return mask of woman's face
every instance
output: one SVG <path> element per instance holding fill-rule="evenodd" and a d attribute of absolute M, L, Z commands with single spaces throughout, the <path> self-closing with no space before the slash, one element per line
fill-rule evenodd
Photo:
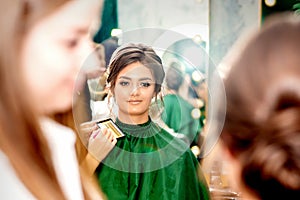
<path fill-rule="evenodd" d="M 148 121 L 148 112 L 151 100 L 155 95 L 155 80 L 150 70 L 144 66 L 139 62 L 134 63 L 130 64 L 120 71 L 117 77 L 113 93 L 115 97 L 116 102 L 119 107 L 118 116 L 121 121 L 125 123 L 143 123 Z"/>
<path fill-rule="evenodd" d="M 23 48 L 21 52 L 22 69 L 25 76 L 25 83 L 29 90 L 29 96 L 38 109 L 41 114 L 48 114 L 63 111 L 70 108 L 72 104 L 73 91 L 77 74 L 84 60 L 92 51 L 92 43 L 90 39 L 89 33 L 92 23 L 100 17 L 99 12 L 101 5 L 101 1 L 97 0 L 91 0 L 85 1 L 81 0 L 67 2 L 52 13 L 39 21 L 32 27 L 25 37 Z"/>

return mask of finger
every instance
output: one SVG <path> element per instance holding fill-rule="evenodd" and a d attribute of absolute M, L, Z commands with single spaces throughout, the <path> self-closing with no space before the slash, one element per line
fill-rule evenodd
<path fill-rule="evenodd" d="M 105 137 L 108 133 L 108 128 L 101 128 L 101 130 L 104 136 L 105 134 Z"/>
<path fill-rule="evenodd" d="M 92 128 L 91 126 L 90 132 L 91 132 L 95 131 L 100 130 L 98 126 L 95 124 Z"/>
<path fill-rule="evenodd" d="M 96 123 L 95 121 L 90 121 L 82 123 L 80 125 L 81 128 L 86 128 L 94 126 Z"/>
<path fill-rule="evenodd" d="M 112 142 L 113 146 L 115 146 L 117 142 L 117 139 L 115 137 Z"/>
<path fill-rule="evenodd" d="M 89 131 L 89 135 L 93 134 L 91 133 L 95 131 L 100 131 L 99 127 L 96 125 L 92 126 L 94 127 L 90 127 Z"/>
<path fill-rule="evenodd" d="M 86 129 L 92 131 L 99 129 L 99 128 L 95 123 L 94 125 Z"/>
<path fill-rule="evenodd" d="M 106 136 L 108 141 L 112 142 L 115 137 L 114 133 L 110 130 L 109 131 L 108 129 L 107 134 Z"/>
<path fill-rule="evenodd" d="M 99 128 L 98 130 L 93 131 L 90 136 L 90 139 L 96 139 L 97 136 L 98 138 L 101 132 Z"/>
<path fill-rule="evenodd" d="M 86 134 L 90 135 L 92 131 L 99 129 L 98 128 L 98 126 L 96 125 L 94 125 L 89 127 L 83 128 L 82 127 L 80 131 L 84 134 Z"/>

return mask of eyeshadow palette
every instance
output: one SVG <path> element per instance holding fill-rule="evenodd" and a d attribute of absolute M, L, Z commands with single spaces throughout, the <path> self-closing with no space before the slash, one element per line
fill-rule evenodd
<path fill-rule="evenodd" d="M 97 122 L 97 125 L 100 129 L 105 128 L 109 129 L 115 134 L 116 138 L 119 138 L 125 136 L 124 134 L 119 128 L 113 121 L 112 119 L 108 118 L 109 119 L 102 120 Z"/>

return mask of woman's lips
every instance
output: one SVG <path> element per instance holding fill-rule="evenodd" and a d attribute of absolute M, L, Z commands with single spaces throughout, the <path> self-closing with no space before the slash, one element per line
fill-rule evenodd
<path fill-rule="evenodd" d="M 129 100 L 128 103 L 134 105 L 136 105 L 142 102 L 141 100 Z"/>

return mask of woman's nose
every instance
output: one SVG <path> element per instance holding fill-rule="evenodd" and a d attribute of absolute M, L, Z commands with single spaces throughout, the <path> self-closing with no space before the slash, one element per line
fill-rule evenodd
<path fill-rule="evenodd" d="M 136 85 L 135 84 L 132 88 L 131 95 L 134 96 L 141 94 L 140 93 L 140 86 Z"/>
<path fill-rule="evenodd" d="M 88 68 L 88 70 L 90 70 L 89 68 L 95 68 L 98 66 L 100 66 L 100 62 L 95 51 L 95 48 L 93 44 L 90 40 L 89 38 L 85 38 L 85 39 L 80 47 L 78 51 L 78 63 L 82 63 L 80 64 L 85 66 L 84 67 Z"/>

